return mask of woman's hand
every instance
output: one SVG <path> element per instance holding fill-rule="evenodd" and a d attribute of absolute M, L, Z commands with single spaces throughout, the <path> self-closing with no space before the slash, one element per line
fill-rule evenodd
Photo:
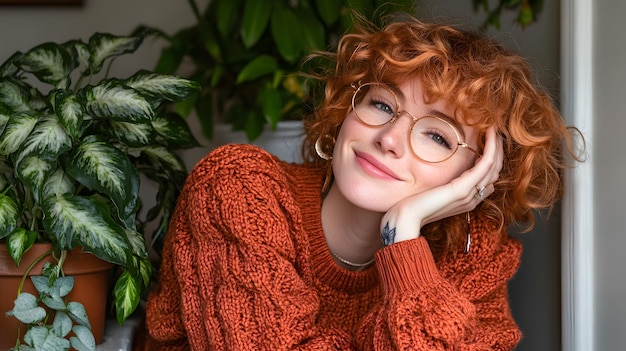
<path fill-rule="evenodd" d="M 397 242 L 416 238 L 419 236 L 421 227 L 432 222 L 473 210 L 483 199 L 493 193 L 494 189 L 493 183 L 498 179 L 503 163 L 503 152 L 502 139 L 498 137 L 494 127 L 487 130 L 485 147 L 483 156 L 478 159 L 473 167 L 448 183 L 418 194 L 410 196 L 400 201 L 387 211 L 381 222 L 381 233 L 383 244 L 388 245 Z M 476 195 L 484 187 L 482 199 Z"/>

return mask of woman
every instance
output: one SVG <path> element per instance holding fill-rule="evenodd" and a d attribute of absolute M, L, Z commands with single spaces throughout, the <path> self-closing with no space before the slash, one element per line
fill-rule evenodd
<path fill-rule="evenodd" d="M 548 95 L 534 85 L 525 60 L 483 37 L 440 24 L 428 24 L 412 19 L 391 24 L 379 31 L 364 28 L 341 39 L 337 52 L 317 55 L 330 61 L 333 69 L 316 75 L 325 85 L 324 99 L 306 125 L 305 164 L 288 164 L 250 145 L 231 145 L 216 149 L 193 168 L 182 194 L 165 243 L 159 284 L 148 299 L 146 350 L 170 349 L 219 350 L 512 350 L 522 336 L 511 315 L 507 297 L 507 283 L 519 266 L 521 245 L 505 233 L 508 225 L 519 222 L 533 223 L 532 209 L 549 207 L 561 193 L 562 145 L 569 156 L 573 152 L 567 130 Z"/>

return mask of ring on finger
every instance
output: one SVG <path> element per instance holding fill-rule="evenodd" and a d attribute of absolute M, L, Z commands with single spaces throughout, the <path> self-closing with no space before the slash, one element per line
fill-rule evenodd
<path fill-rule="evenodd" d="M 476 191 L 477 191 L 475 195 L 474 195 L 478 200 L 482 201 L 484 198 L 486 191 L 486 187 L 476 185 L 478 186 L 475 186 Z"/>

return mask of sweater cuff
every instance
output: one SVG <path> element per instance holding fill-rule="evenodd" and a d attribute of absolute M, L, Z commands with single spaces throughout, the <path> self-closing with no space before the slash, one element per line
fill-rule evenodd
<path fill-rule="evenodd" d="M 397 243 L 386 247 L 378 251 L 377 256 L 377 267 L 384 287 L 387 294 L 394 294 L 406 291 L 414 291 L 441 279 L 440 274 L 436 265 L 428 243 L 422 236 L 418 238 Z"/>

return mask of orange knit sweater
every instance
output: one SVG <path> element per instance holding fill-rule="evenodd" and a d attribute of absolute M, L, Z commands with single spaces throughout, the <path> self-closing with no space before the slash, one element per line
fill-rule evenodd
<path fill-rule="evenodd" d="M 472 224 L 472 249 L 468 255 L 461 253 L 449 260 L 435 259 L 425 238 L 401 242 L 379 250 L 375 265 L 361 272 L 344 270 L 334 262 L 327 248 L 320 220 L 322 171 L 316 168 L 282 162 L 256 147 L 248 145 L 232 145 L 217 149 L 194 166 L 182 193 L 165 242 L 159 284 L 150 294 L 147 305 L 145 350 L 496 350 L 512 350 L 522 337 L 511 315 L 508 303 L 507 282 L 517 269 L 521 252 L 520 244 L 492 225 L 479 220 Z"/>

